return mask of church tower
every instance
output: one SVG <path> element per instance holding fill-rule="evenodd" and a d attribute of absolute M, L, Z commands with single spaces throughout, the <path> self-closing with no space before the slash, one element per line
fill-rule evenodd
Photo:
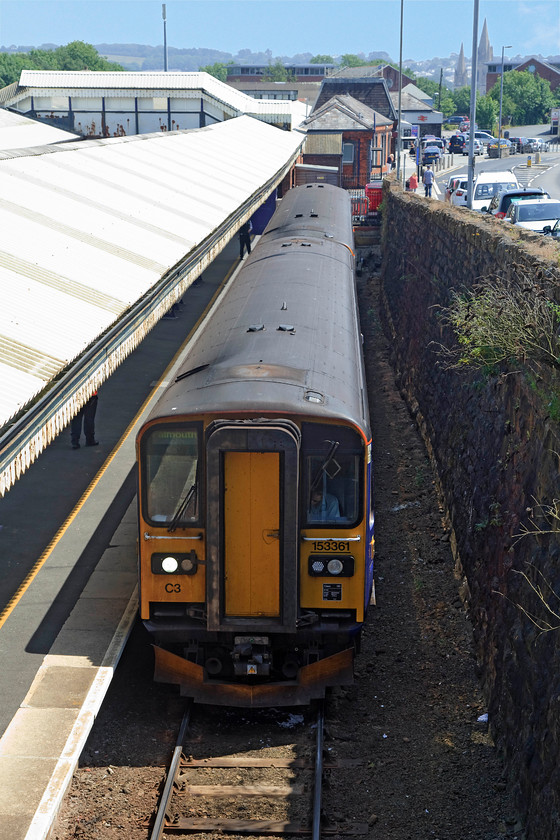
<path fill-rule="evenodd" d="M 478 93 L 483 96 L 486 92 L 486 79 L 488 68 L 487 63 L 492 61 L 494 57 L 488 34 L 487 23 L 485 18 L 478 48 L 477 71 L 476 88 Z"/>
<path fill-rule="evenodd" d="M 457 90 L 463 87 L 470 85 L 470 79 L 467 72 L 466 62 L 465 60 L 463 43 L 461 43 L 460 53 L 459 56 L 454 74 L 454 89 Z"/>

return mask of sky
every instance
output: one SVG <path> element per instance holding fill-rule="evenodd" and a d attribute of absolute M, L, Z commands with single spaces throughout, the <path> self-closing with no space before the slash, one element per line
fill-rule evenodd
<path fill-rule="evenodd" d="M 332 0 L 331 0 L 166 0 L 167 47 L 216 49 L 235 55 L 243 48 L 256 52 L 270 50 L 274 58 L 302 53 L 338 55 L 386 51 L 396 63 L 400 54 L 401 4 L 403 12 L 402 57 L 418 61 L 458 53 L 463 41 L 466 58 L 471 58 L 475 0 Z M 155 0 L 0 0 L 0 46 L 38 46 L 45 44 L 64 45 L 77 39 L 91 44 L 134 43 L 154 46 L 163 44 L 162 3 Z M 507 45 L 506 56 L 541 54 L 545 56 L 560 54 L 560 0 L 479 0 L 478 40 L 485 18 L 495 56 L 500 56 L 502 47 Z"/>

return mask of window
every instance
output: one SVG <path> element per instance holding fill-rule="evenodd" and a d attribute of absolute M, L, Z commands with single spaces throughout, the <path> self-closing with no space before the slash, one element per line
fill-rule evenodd
<path fill-rule="evenodd" d="M 194 524 L 199 518 L 200 481 L 199 470 L 199 432 L 197 427 L 181 427 L 159 426 L 149 431 L 143 441 L 143 453 L 142 462 L 144 493 L 144 515 L 147 520 L 157 523 L 177 524 L 182 523 Z"/>
<path fill-rule="evenodd" d="M 343 155 L 342 160 L 343 164 L 347 163 L 348 164 L 354 162 L 354 143 L 343 143 Z"/>
<path fill-rule="evenodd" d="M 302 445 L 303 461 L 302 502 L 304 523 L 309 527 L 338 526 L 347 527 L 354 524 L 361 519 L 361 485 L 363 450 L 361 438 L 349 428 L 316 424 L 304 424 Z"/>

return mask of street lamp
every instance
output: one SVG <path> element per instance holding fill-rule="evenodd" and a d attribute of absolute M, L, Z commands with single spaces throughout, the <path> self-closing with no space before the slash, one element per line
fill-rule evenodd
<path fill-rule="evenodd" d="M 500 95 L 499 113 L 498 140 L 498 157 L 501 158 L 501 153 L 502 115 L 503 89 L 504 63 L 504 50 L 512 48 L 510 44 L 506 46 L 502 46 L 501 63 Z"/>
<path fill-rule="evenodd" d="M 162 4 L 162 15 L 164 35 L 164 71 L 167 72 L 168 70 L 168 61 L 167 38 L 167 25 L 166 8 L 166 4 Z"/>

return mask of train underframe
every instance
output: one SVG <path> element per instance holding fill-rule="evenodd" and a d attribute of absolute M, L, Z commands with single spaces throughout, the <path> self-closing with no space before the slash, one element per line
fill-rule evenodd
<path fill-rule="evenodd" d="M 336 627 L 310 627 L 295 634 L 270 632 L 265 627 L 252 634 L 245 630 L 210 633 L 184 626 L 158 626 L 156 622 L 146 622 L 147 628 L 155 641 L 155 680 L 179 685 L 182 695 L 193 698 L 195 702 L 246 707 L 264 707 L 272 705 L 307 705 L 311 700 L 323 698 L 328 687 L 352 684 L 354 656 L 359 649 L 361 626 L 348 618 L 343 625 L 337 620 Z"/>

